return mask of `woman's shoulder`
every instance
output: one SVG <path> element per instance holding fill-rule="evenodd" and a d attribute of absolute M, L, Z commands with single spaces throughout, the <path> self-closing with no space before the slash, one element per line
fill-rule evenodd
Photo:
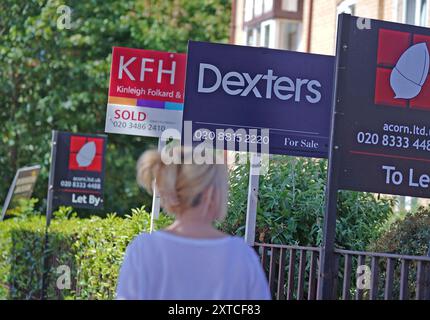
<path fill-rule="evenodd" d="M 246 242 L 243 238 L 236 236 L 231 236 L 231 240 L 233 244 L 232 248 L 237 251 L 238 255 L 240 251 L 242 258 L 244 255 L 247 259 L 254 260 L 254 261 L 258 260 L 258 256 L 255 250 L 250 246 Z"/>

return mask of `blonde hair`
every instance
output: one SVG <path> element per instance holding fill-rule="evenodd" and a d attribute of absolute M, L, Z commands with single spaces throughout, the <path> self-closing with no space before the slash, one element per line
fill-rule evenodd
<path fill-rule="evenodd" d="M 226 216 L 227 206 L 228 179 L 227 166 L 224 164 L 184 164 L 184 159 L 192 159 L 192 150 L 179 147 L 175 147 L 170 150 L 176 159 L 181 159 L 180 164 L 165 164 L 160 153 L 154 150 L 150 150 L 143 153 L 139 159 L 137 165 L 137 180 L 139 184 L 152 194 L 154 179 L 160 195 L 161 206 L 171 214 L 180 214 L 187 210 L 197 206 L 201 203 L 204 192 L 212 187 L 211 202 L 211 208 L 216 211 L 215 219 L 220 220 Z"/>

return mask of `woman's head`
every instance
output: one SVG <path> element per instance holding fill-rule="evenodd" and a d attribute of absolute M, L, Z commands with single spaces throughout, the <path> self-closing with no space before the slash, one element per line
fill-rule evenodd
<path fill-rule="evenodd" d="M 171 148 L 172 158 L 179 160 L 167 165 L 160 153 L 154 150 L 147 151 L 139 158 L 137 166 L 137 179 L 138 183 L 151 193 L 153 192 L 153 183 L 154 179 L 159 192 L 162 206 L 168 212 L 177 215 L 185 214 L 193 209 L 198 209 L 204 211 L 200 214 L 209 214 L 212 220 L 224 218 L 227 208 L 227 195 L 228 187 L 227 166 L 224 164 L 197 164 L 188 162 L 184 163 L 184 159 L 193 159 L 192 154 L 192 149 L 186 149 L 179 147 Z"/>

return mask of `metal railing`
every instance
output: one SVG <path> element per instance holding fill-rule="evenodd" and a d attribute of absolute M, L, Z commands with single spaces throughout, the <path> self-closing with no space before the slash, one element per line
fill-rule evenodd
<path fill-rule="evenodd" d="M 335 249 L 335 267 L 336 273 L 333 296 L 334 299 L 349 300 L 353 299 L 360 300 L 366 299 L 373 300 L 381 299 L 390 300 L 394 299 L 403 300 L 414 299 L 423 300 L 430 300 L 430 257 L 422 256 L 414 256 Z M 266 271 L 273 299 L 280 300 L 315 300 L 317 297 L 320 248 L 256 243 L 255 247 L 259 254 L 263 268 Z"/>

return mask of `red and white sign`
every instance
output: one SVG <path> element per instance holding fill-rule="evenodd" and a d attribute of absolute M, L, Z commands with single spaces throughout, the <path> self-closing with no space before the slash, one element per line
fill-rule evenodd
<path fill-rule="evenodd" d="M 182 131 L 182 118 L 186 65 L 186 55 L 175 53 L 117 47 L 113 49 L 105 132 L 159 137 L 164 130 L 173 128 Z"/>

